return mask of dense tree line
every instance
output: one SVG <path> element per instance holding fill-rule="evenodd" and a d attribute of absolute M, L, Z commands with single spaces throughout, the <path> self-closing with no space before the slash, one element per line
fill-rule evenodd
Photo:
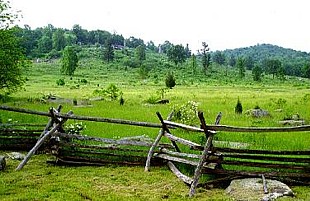
<path fill-rule="evenodd" d="M 310 61 L 310 54 L 308 53 L 294 50 L 280 47 L 275 45 L 267 44 L 260 44 L 253 46 L 244 48 L 240 48 L 229 50 L 222 51 L 222 53 L 226 59 L 228 65 L 233 66 L 236 64 L 236 59 L 241 57 L 245 59 L 245 65 L 247 70 L 253 70 L 255 65 L 259 65 L 266 74 L 272 74 L 274 78 L 276 76 L 280 77 L 284 75 L 299 76 L 308 77 L 306 72 L 308 68 L 307 69 L 307 65 Z"/>
<path fill-rule="evenodd" d="M 45 27 L 37 28 L 33 30 L 25 24 L 24 28 L 17 27 L 16 35 L 22 39 L 22 46 L 29 58 L 60 58 L 63 54 L 62 52 L 66 46 L 93 46 L 102 47 L 102 58 L 109 63 L 115 59 L 114 49 L 121 49 L 125 46 L 130 49 L 135 49 L 136 61 L 126 61 L 132 65 L 136 65 L 141 67 L 143 62 L 146 58 L 146 50 L 155 52 L 165 54 L 169 60 L 177 66 L 180 66 L 192 56 L 188 43 L 185 47 L 181 44 L 175 45 L 168 41 L 157 46 L 151 41 L 145 43 L 142 39 L 133 37 L 125 38 L 121 35 L 102 30 L 95 30 L 89 31 L 83 28 L 79 25 L 75 25 L 70 29 L 57 28 L 50 24 Z M 275 78 L 284 78 L 284 75 L 289 75 L 309 77 L 309 72 L 310 54 L 305 52 L 296 51 L 291 49 L 287 49 L 272 45 L 264 44 L 245 48 L 241 48 L 230 50 L 211 52 L 207 44 L 203 43 L 200 51 L 195 58 L 199 62 L 203 73 L 212 72 L 211 63 L 221 66 L 228 66 L 237 68 L 239 71 L 239 77 L 244 77 L 245 70 L 251 70 L 253 75 L 253 79 L 257 81 L 262 79 L 258 77 L 264 74 L 270 74 Z"/>

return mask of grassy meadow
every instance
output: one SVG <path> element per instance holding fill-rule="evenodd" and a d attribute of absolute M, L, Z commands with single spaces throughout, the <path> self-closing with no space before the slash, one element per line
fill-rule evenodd
<path fill-rule="evenodd" d="M 310 81 L 306 79 L 301 79 L 289 77 L 285 80 L 274 80 L 266 74 L 262 82 L 258 83 L 251 81 L 251 75 L 248 71 L 246 77 L 242 82 L 237 76 L 235 70 L 231 69 L 225 74 L 226 69 L 213 67 L 214 71 L 211 76 L 193 75 L 191 70 L 184 65 L 181 70 L 170 69 L 175 75 L 177 84 L 173 89 L 167 90 L 164 94 L 164 98 L 170 100 L 169 104 L 151 104 L 147 102 L 150 98 L 160 96 L 158 92 L 165 87 L 164 79 L 168 70 L 151 70 L 147 78 L 141 79 L 138 68 L 127 68 L 123 66 L 114 64 L 105 64 L 95 59 L 82 59 L 75 73 L 72 78 L 60 74 L 60 64 L 58 60 L 48 63 L 35 63 L 28 68 L 26 73 L 27 81 L 23 90 L 13 94 L 1 104 L 41 111 L 48 111 L 49 107 L 63 105 L 62 113 L 71 110 L 77 115 L 126 119 L 136 121 L 142 121 L 160 123 L 155 113 L 159 111 L 164 118 L 176 107 L 191 101 L 198 103 L 198 109 L 204 112 L 205 119 L 208 124 L 213 124 L 216 116 L 220 112 L 224 113 L 220 124 L 236 126 L 267 127 L 280 127 L 279 121 L 297 115 L 310 125 Z M 211 190 L 199 189 L 194 199 L 188 199 L 188 187 L 180 181 L 166 168 L 152 168 L 150 173 L 144 173 L 144 167 L 120 167 L 116 166 L 98 167 L 56 167 L 45 162 L 49 160 L 53 160 L 53 156 L 35 155 L 22 171 L 14 172 L 19 161 L 7 160 L 7 168 L 4 172 L 0 172 L 0 200 L 229 200 L 223 189 L 215 189 Z M 297 133 L 256 133 L 252 134 L 223 132 L 216 135 L 216 140 L 250 143 L 250 148 L 257 149 L 290 150 L 309 150 L 310 141 L 309 132 Z M 154 138 L 158 134 L 158 129 L 102 123 L 82 122 L 87 126 L 82 134 L 111 138 L 144 135 Z M 49 118 L 4 111 L 0 111 L 0 120 L 4 123 L 14 122 L 25 123 L 47 123 Z M 97 97 L 93 92 L 97 89 L 107 88 L 110 84 L 115 84 L 123 93 L 125 104 L 120 106 L 119 101 L 101 100 L 93 100 Z M 239 115 L 234 112 L 238 97 L 242 104 L 244 112 L 257 106 L 270 112 L 270 117 L 254 118 L 244 114 Z M 310 200 L 310 187 L 294 187 L 296 198 L 282 198 L 278 200 Z M 63 101 L 55 102 L 42 101 L 48 94 L 63 98 Z M 198 142 L 202 136 L 181 133 L 181 135 Z M 64 79 L 66 85 L 60 86 L 55 83 L 60 79 Z M 77 106 L 72 104 L 73 99 L 77 100 Z M 198 119 L 193 123 L 199 125 Z M 71 119 L 68 123 L 74 123 Z"/>

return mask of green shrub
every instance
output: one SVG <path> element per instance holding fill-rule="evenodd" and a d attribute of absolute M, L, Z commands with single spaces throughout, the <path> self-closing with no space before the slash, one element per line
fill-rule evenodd
<path fill-rule="evenodd" d="M 122 96 L 123 93 L 122 92 L 115 84 L 111 84 L 106 88 L 108 89 L 98 89 L 94 90 L 93 94 L 96 95 L 108 98 L 109 99 L 112 101 L 117 100 L 118 97 Z"/>
<path fill-rule="evenodd" d="M 63 78 L 59 78 L 61 79 L 56 80 L 56 84 L 59 86 L 64 86 L 65 84 L 65 82 Z"/>
<path fill-rule="evenodd" d="M 170 72 L 169 72 L 166 77 L 165 81 L 166 87 L 171 89 L 176 85 L 176 81 L 172 73 Z"/>
<path fill-rule="evenodd" d="M 87 84 L 89 82 L 85 79 L 81 79 L 80 82 L 84 84 Z"/>
<path fill-rule="evenodd" d="M 243 110 L 243 108 L 239 98 L 238 97 L 237 105 L 236 103 L 235 109 L 235 113 L 238 114 L 242 114 Z"/>
<path fill-rule="evenodd" d="M 147 103 L 151 104 L 155 104 L 161 99 L 157 96 L 153 95 L 144 101 Z"/>
<path fill-rule="evenodd" d="M 73 100 L 73 105 L 75 105 L 76 107 L 77 103 L 77 99 L 75 97 Z"/>

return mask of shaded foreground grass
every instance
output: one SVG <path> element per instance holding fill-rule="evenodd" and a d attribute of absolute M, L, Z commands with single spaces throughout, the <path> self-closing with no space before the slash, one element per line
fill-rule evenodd
<path fill-rule="evenodd" d="M 188 198 L 188 187 L 180 181 L 166 168 L 153 167 L 150 172 L 145 172 L 143 167 L 108 166 L 100 167 L 68 167 L 62 166 L 60 167 L 44 163 L 50 156 L 42 155 L 35 155 L 25 167 L 22 171 L 14 172 L 19 161 L 7 160 L 7 169 L 0 173 L 1 177 L 0 184 L 0 194 L 1 200 L 206 200 L 210 198 L 220 200 L 230 200 L 221 189 L 211 190 L 207 190 L 199 189 L 198 193 L 194 199 Z"/>
<path fill-rule="evenodd" d="M 35 155 L 25 167 L 20 171 L 14 171 L 19 162 L 7 158 L 7 168 L 4 172 L 0 172 L 1 179 L 0 182 L 0 194 L 1 200 L 87 200 L 159 200 L 231 200 L 225 193 L 224 189 L 216 189 L 208 190 L 199 188 L 194 198 L 188 198 L 188 192 L 189 188 L 179 180 L 166 167 L 153 167 L 150 172 L 144 172 L 144 167 L 136 167 L 116 166 L 110 165 L 99 167 L 77 167 L 55 166 L 45 162 L 54 158 L 46 155 Z M 293 190 L 296 194 L 296 198 L 282 198 L 278 200 L 310 200 L 310 191 L 309 187 L 294 187 Z"/>

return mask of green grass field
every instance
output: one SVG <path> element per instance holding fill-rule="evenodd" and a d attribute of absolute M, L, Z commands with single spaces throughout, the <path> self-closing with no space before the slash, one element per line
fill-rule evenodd
<path fill-rule="evenodd" d="M 35 64 L 27 69 L 27 81 L 24 90 L 14 94 L 2 104 L 6 105 L 48 112 L 50 106 L 57 107 L 60 103 L 44 102 L 40 101 L 44 95 L 52 94 L 68 100 L 62 103 L 64 112 L 71 110 L 77 115 L 126 119 L 136 121 L 143 121 L 160 123 L 155 113 L 159 111 L 165 118 L 176 105 L 182 105 L 190 101 L 197 101 L 199 110 L 203 111 L 208 124 L 213 124 L 216 116 L 220 112 L 224 113 L 220 124 L 233 126 L 276 127 L 280 126 L 279 121 L 297 114 L 308 124 L 310 123 L 310 81 L 305 79 L 289 78 L 284 81 L 274 80 L 267 78 L 261 83 L 251 83 L 249 73 L 246 80 L 240 81 L 235 78 L 232 70 L 228 76 L 224 76 L 219 69 L 212 77 L 192 76 L 187 70 L 175 71 L 177 86 L 165 93 L 165 98 L 171 102 L 164 105 L 146 103 L 151 96 L 158 96 L 158 91 L 164 87 L 164 72 L 157 71 L 151 72 L 148 79 L 139 79 L 138 69 L 127 69 L 113 65 L 107 65 L 95 60 L 83 59 L 75 74 L 72 78 L 59 74 L 59 62 Z M 8 166 L 4 172 L 0 172 L 0 200 L 229 200 L 222 189 L 205 190 L 200 188 L 194 199 L 188 199 L 188 187 L 180 181 L 166 168 L 152 168 L 151 172 L 145 174 L 144 167 L 120 167 L 116 166 L 98 167 L 56 167 L 46 163 L 46 160 L 53 160 L 53 156 L 35 155 L 22 171 L 14 172 L 19 161 L 7 160 Z M 241 142 L 249 143 L 254 149 L 295 150 L 309 150 L 310 141 L 309 132 L 297 133 L 275 133 L 255 134 L 222 132 L 216 135 L 217 140 Z M 82 122 L 87 126 L 82 134 L 111 138 L 117 138 L 127 136 L 146 135 L 154 139 L 159 130 L 132 126 L 102 123 Z M 101 100 L 97 101 L 87 101 L 91 105 L 79 105 L 84 101 L 96 97 L 92 92 L 97 89 L 105 88 L 111 83 L 115 84 L 123 93 L 125 104 L 121 106 L 118 101 Z M 47 123 L 49 118 L 4 111 L 0 111 L 0 120 L 4 123 L 10 122 L 29 123 Z M 257 106 L 270 112 L 270 117 L 254 118 L 243 114 L 238 115 L 233 111 L 239 97 L 244 111 L 251 109 Z M 278 200 L 310 200 L 310 187 L 294 187 L 297 198 L 282 198 Z M 63 86 L 57 86 L 56 81 L 61 78 L 67 83 Z M 78 107 L 72 104 L 73 99 L 78 100 Z M 196 140 L 200 138 L 196 133 L 192 138 Z M 82 83 L 81 79 L 86 79 L 88 83 Z M 199 124 L 198 118 L 195 124 Z"/>

